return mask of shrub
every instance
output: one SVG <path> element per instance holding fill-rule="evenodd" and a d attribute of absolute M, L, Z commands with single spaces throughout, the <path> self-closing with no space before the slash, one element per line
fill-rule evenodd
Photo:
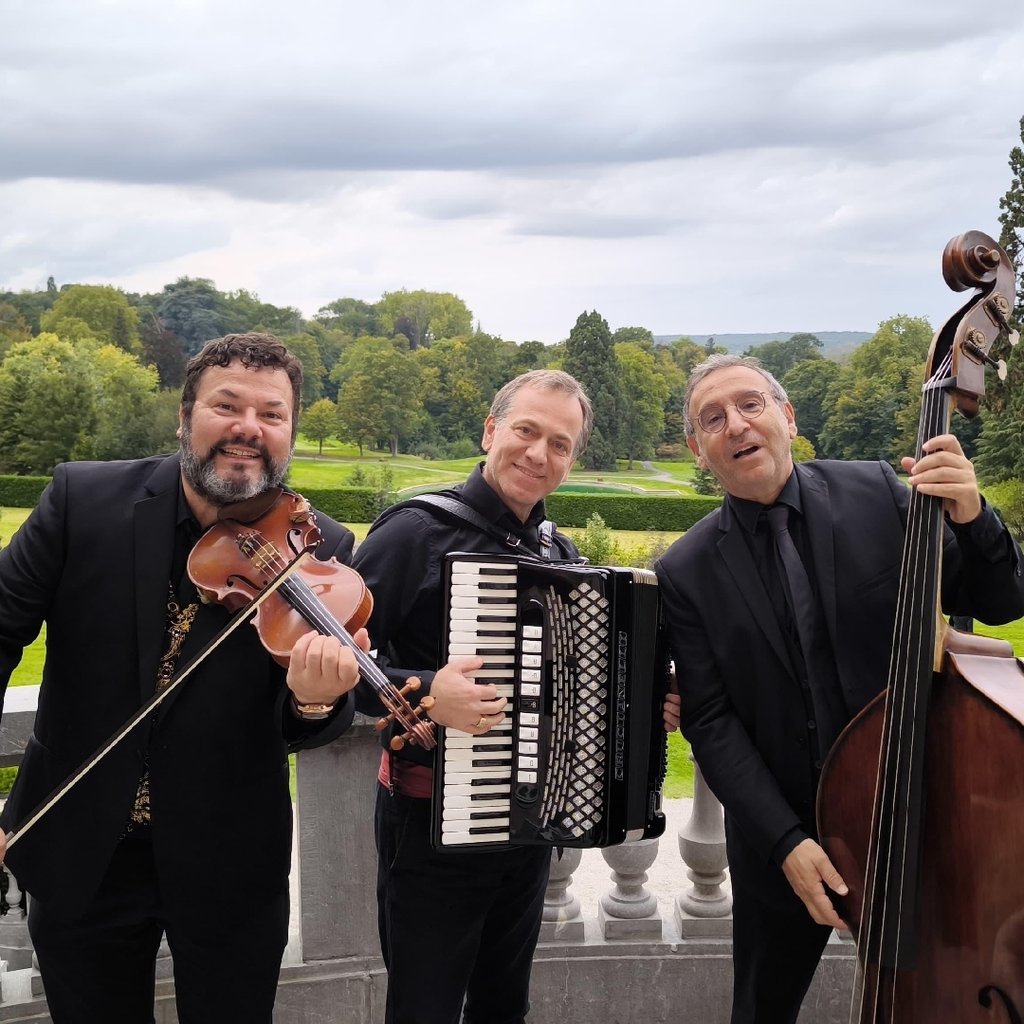
<path fill-rule="evenodd" d="M 452 460 L 456 460 L 475 457 L 481 454 L 481 450 L 478 442 L 467 439 L 460 439 L 445 445 L 445 458 Z"/>
<path fill-rule="evenodd" d="M 50 476 L 32 476 L 0 475 L 0 505 L 22 508 L 34 508 L 38 503 L 39 498 L 43 490 L 50 481 Z"/>
<path fill-rule="evenodd" d="M 340 522 L 370 523 L 375 519 L 378 501 L 377 490 L 373 487 L 348 487 L 344 488 L 304 488 L 302 494 L 315 508 Z"/>
<path fill-rule="evenodd" d="M 721 504 L 719 497 L 658 497 L 629 494 L 600 494 L 556 493 L 546 498 L 546 508 L 549 516 L 562 527 L 585 528 L 590 516 L 596 512 L 610 530 L 650 530 L 668 532 L 683 532 Z"/>
<path fill-rule="evenodd" d="M 599 513 L 594 512 L 587 520 L 584 532 L 576 541 L 578 551 L 594 565 L 607 565 L 612 564 L 612 556 L 615 545 L 610 531 Z"/>

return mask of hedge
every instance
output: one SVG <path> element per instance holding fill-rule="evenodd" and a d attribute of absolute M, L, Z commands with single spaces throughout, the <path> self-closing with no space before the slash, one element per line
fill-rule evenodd
<path fill-rule="evenodd" d="M 368 523 L 373 521 L 376 517 L 379 506 L 379 491 L 375 488 L 367 487 L 327 488 L 303 488 L 302 495 L 318 510 L 342 523 Z"/>
<path fill-rule="evenodd" d="M 0 507 L 34 508 L 38 503 L 39 498 L 43 490 L 50 481 L 50 476 L 32 476 L 0 475 Z"/>
<path fill-rule="evenodd" d="M 555 493 L 546 500 L 546 508 L 549 516 L 561 527 L 583 528 L 591 514 L 598 512 L 609 530 L 654 530 L 670 532 L 684 532 L 721 504 L 721 498 L 704 496 L 690 497 L 646 496 L 631 494 L 622 495 Z"/>
<path fill-rule="evenodd" d="M 589 517 L 595 512 L 599 513 L 608 528 L 619 530 L 653 530 L 671 532 L 684 531 L 719 506 L 721 499 L 716 497 L 683 497 L 563 493 L 555 493 L 546 500 L 548 515 L 562 527 L 584 528 Z M 380 497 L 379 490 L 371 487 L 345 487 L 341 488 L 305 488 L 302 493 L 314 507 L 340 522 L 368 523 L 375 519 Z M 50 477 L 0 476 L 0 506 L 33 508 Z"/>

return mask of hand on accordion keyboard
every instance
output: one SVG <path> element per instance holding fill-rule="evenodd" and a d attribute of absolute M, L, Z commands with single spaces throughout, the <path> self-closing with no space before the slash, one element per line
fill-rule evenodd
<path fill-rule="evenodd" d="M 499 696 L 497 686 L 477 683 L 472 674 L 484 665 L 483 659 L 477 656 L 458 656 L 453 658 L 435 674 L 430 691 L 435 703 L 428 713 L 431 719 L 441 725 L 474 734 L 483 734 L 503 722 L 507 699 Z"/>

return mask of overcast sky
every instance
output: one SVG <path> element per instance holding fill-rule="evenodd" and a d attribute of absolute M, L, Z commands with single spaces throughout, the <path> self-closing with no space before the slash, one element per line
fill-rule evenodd
<path fill-rule="evenodd" d="M 896 313 L 928 316 L 936 327 L 959 303 L 940 278 L 940 255 L 948 238 L 973 227 L 998 235 L 998 202 L 1010 183 L 1008 160 L 1024 110 L 1024 1 L 965 4 L 960 0 L 622 0 L 370 0 L 4 0 L 0 36 L 0 289 L 41 288 L 48 278 L 154 292 L 183 275 L 212 278 L 221 290 L 247 288 L 273 304 L 297 306 L 306 316 L 341 295 L 376 301 L 384 291 L 422 288 L 459 294 L 485 330 L 516 341 L 563 339 L 583 310 L 597 309 L 612 326 L 645 326 L 656 334 L 869 329 Z"/>

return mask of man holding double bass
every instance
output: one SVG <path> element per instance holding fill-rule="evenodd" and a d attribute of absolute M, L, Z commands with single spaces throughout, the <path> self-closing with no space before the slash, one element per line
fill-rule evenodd
<path fill-rule="evenodd" d="M 181 1024 L 230 1020 L 269 1024 L 287 935 L 291 824 L 287 752 L 331 741 L 351 723 L 357 670 L 354 655 L 335 639 L 308 632 L 295 643 L 287 672 L 273 660 L 250 625 L 244 623 L 214 649 L 193 674 L 10 848 L 7 863 L 31 898 L 28 922 L 54 1024 L 99 1024 L 154 1021 L 154 958 L 165 933 L 174 959 L 176 1003 Z M 273 336 L 248 333 L 211 340 L 188 364 L 179 415 L 179 453 L 134 461 L 60 464 L 29 519 L 0 554 L 0 694 L 25 648 L 47 624 L 47 649 L 35 727 L 1 821 L 5 831 L 16 827 L 226 626 L 231 615 L 222 605 L 201 603 L 185 562 L 201 533 L 238 504 L 277 487 L 287 469 L 296 433 L 302 374 L 301 363 Z M 318 557 L 350 561 L 353 534 L 321 515 Z"/>
<path fill-rule="evenodd" d="M 797 432 L 792 406 L 780 384 L 752 358 L 716 355 L 692 370 L 685 399 L 687 441 L 700 466 L 711 470 L 727 492 L 723 505 L 673 544 L 656 566 L 681 696 L 681 725 L 709 785 L 725 807 L 727 844 L 734 896 L 734 988 L 732 1024 L 792 1024 L 797 1016 L 830 930 L 843 925 L 827 893 L 845 894 L 846 885 L 817 840 L 813 803 L 823 762 L 841 728 L 886 685 L 909 493 L 886 462 L 813 461 L 794 466 L 790 445 Z M 1024 557 L 978 489 L 973 468 L 953 434 L 942 434 L 926 441 L 921 459 L 902 459 L 912 489 L 944 500 L 946 515 L 942 585 L 943 610 L 998 624 L 1024 615 Z"/>

